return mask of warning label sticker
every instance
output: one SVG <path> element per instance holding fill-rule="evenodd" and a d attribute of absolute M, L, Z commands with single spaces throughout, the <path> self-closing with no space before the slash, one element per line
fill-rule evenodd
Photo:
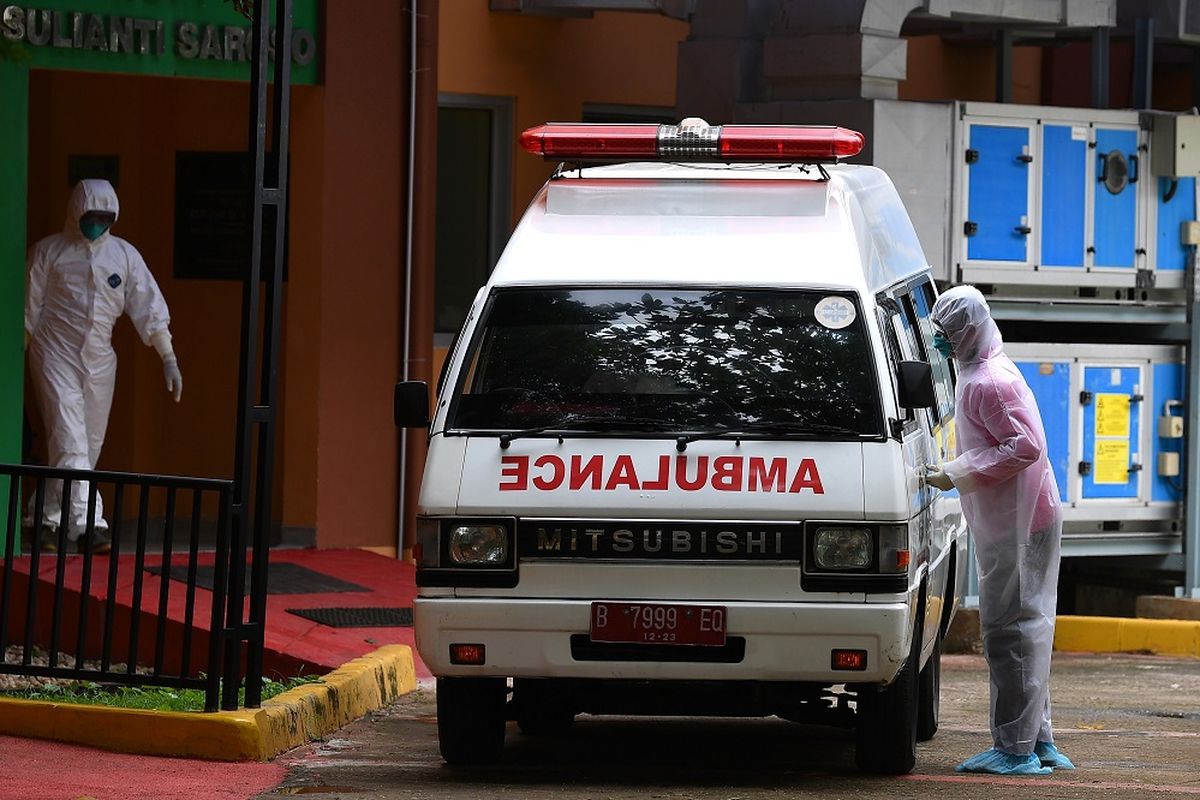
<path fill-rule="evenodd" d="M 1126 394 L 1102 393 L 1096 395 L 1095 430 L 1096 437 L 1110 437 L 1128 439 L 1130 435 L 1130 396 Z"/>
<path fill-rule="evenodd" d="M 1095 446 L 1094 460 L 1095 466 L 1094 484 L 1123 485 L 1129 481 L 1129 455 L 1130 449 L 1128 440 L 1097 440 Z"/>

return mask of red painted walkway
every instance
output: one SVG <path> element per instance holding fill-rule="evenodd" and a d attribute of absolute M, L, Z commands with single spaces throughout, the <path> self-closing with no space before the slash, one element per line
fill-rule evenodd
<path fill-rule="evenodd" d="M 283 780 L 287 769 L 281 764 L 210 762 L 120 754 L 60 743 L 0 736 L 0 800 L 73 800 L 78 797 L 105 800 L 245 800 L 273 788 Z"/>
<path fill-rule="evenodd" d="M 227 800 L 247 800 L 273 788 L 285 778 L 286 768 L 278 764 L 224 763 L 130 755 L 53 742 L 0 736 L 0 800 Z M 290 562 L 363 587 L 367 592 L 268 595 L 264 664 L 268 674 L 291 675 L 325 672 L 385 644 L 413 644 L 413 628 L 330 628 L 289 613 L 285 609 L 324 607 L 412 607 L 416 589 L 414 568 L 409 564 L 361 550 L 281 550 L 272 552 L 272 563 Z M 118 561 L 114 643 L 118 652 L 126 652 L 132 616 L 134 556 L 121 556 Z M 109 558 L 95 557 L 86 607 L 88 649 L 97 649 L 102 638 Z M 162 578 L 145 572 L 140 617 L 139 662 L 152 662 Z M 185 585 L 180 581 L 168 581 L 166 645 L 167 663 L 178 666 L 186 612 Z M 61 613 L 65 631 L 76 631 L 82 596 L 82 556 L 70 555 L 65 561 L 65 600 Z M 48 639 L 57 557 L 42 555 L 38 571 L 38 641 L 44 645 Z M 22 640 L 30 558 L 16 559 L 12 599 L 21 607 L 10 618 L 10 642 Z M 211 592 L 198 588 L 193 630 L 194 666 L 207 644 Z M 430 677 L 423 664 L 416 658 L 418 678 Z M 64 636 L 66 650 L 74 651 L 74 634 Z M 146 556 L 146 566 L 157 566 L 162 559 Z M 212 553 L 200 556 L 200 563 L 212 563 Z"/>
<path fill-rule="evenodd" d="M 288 608 L 351 607 L 412 607 L 416 591 L 413 565 L 362 550 L 276 550 L 271 553 L 271 564 L 290 562 L 362 587 L 368 591 L 313 594 L 268 594 L 264 670 L 271 677 L 325 672 L 385 644 L 414 644 L 412 627 L 332 628 L 286 612 Z M 95 556 L 86 606 L 86 655 L 98 654 L 103 632 L 109 558 Z M 118 558 L 117 607 L 114 611 L 114 653 L 126 653 L 132 618 L 135 558 L 124 554 Z M 161 577 L 144 571 L 140 608 L 138 660 L 145 665 L 153 662 Z M 63 651 L 73 653 L 82 596 L 83 556 L 68 555 L 65 567 L 65 603 L 60 611 L 64 633 Z M 170 580 L 168 588 L 165 663 L 168 670 L 178 670 L 186 618 L 185 582 Z M 42 554 L 38 568 L 38 642 L 45 645 L 49 635 L 57 556 Z M 193 615 L 193 669 L 203 670 L 202 653 L 206 651 L 212 594 L 198 587 Z M 30 558 L 16 558 L 13 597 L 19 607 L 10 616 L 9 643 L 22 641 Z M 417 658 L 418 678 L 429 678 L 429 672 Z M 158 566 L 162 558 L 146 555 L 145 566 Z M 212 553 L 200 554 L 199 564 L 212 564 Z M 173 564 L 186 564 L 186 555 L 174 558 Z"/>

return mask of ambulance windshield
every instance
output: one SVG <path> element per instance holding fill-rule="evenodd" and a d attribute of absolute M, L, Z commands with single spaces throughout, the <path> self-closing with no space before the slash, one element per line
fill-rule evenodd
<path fill-rule="evenodd" d="M 850 292 L 619 287 L 566 289 L 505 289 L 494 292 L 465 363 L 457 400 L 450 409 L 449 430 L 519 430 L 561 424 L 562 429 L 626 430 L 646 433 L 752 428 L 762 436 L 771 435 L 772 422 L 785 434 L 804 435 L 806 426 L 822 438 L 877 436 L 883 431 L 869 342 L 857 300 Z"/>

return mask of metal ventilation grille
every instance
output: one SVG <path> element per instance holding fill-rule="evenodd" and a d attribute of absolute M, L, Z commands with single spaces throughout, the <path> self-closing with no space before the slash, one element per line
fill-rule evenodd
<path fill-rule="evenodd" d="M 289 562 L 277 562 L 268 565 L 268 594 L 314 594 L 356 592 L 371 592 L 368 588 Z M 210 565 L 199 565 L 196 569 L 196 585 L 211 591 L 214 583 L 214 567 Z M 185 564 L 175 564 L 170 567 L 170 579 L 183 582 L 188 582 L 189 567 Z M 145 567 L 148 572 L 158 575 L 164 573 L 161 564 Z M 250 570 L 248 565 L 245 575 L 245 592 L 250 592 L 251 579 Z"/>
<path fill-rule="evenodd" d="M 308 619 L 329 627 L 338 628 L 367 627 L 413 627 L 413 609 L 409 607 L 333 607 L 325 608 L 286 609 L 288 613 Z"/>

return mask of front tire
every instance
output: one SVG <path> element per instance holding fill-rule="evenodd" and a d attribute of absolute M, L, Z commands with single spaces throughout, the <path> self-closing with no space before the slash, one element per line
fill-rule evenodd
<path fill-rule="evenodd" d="M 938 730 L 940 713 L 940 661 L 942 646 L 942 637 L 940 633 L 935 639 L 933 650 L 927 663 L 920 673 L 917 737 L 917 741 L 922 742 L 931 740 Z"/>
<path fill-rule="evenodd" d="M 860 770 L 880 774 L 907 774 L 915 767 L 918 718 L 920 651 L 922 629 L 919 621 L 915 630 L 909 656 L 896 679 L 891 685 L 883 688 L 867 685 L 859 687 L 857 702 L 856 763 Z"/>
<path fill-rule="evenodd" d="M 506 683 L 504 678 L 438 678 L 436 691 L 439 746 L 443 759 L 451 766 L 489 764 L 498 761 L 503 751 L 506 722 Z"/>

